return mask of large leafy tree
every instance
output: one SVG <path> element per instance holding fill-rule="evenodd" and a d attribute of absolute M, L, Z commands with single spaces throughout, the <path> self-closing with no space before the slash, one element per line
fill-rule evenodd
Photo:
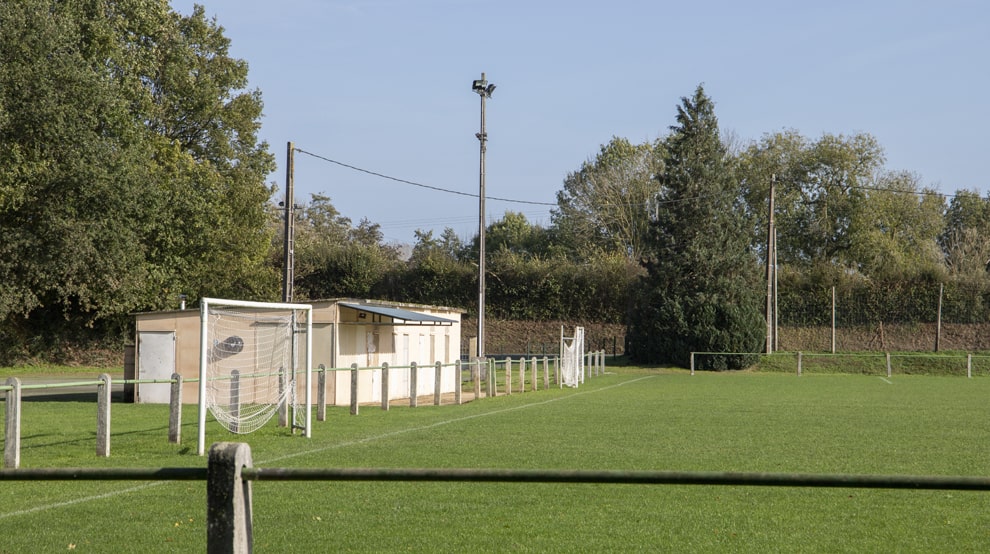
<path fill-rule="evenodd" d="M 247 91 L 247 65 L 229 57 L 222 29 L 198 8 L 189 17 L 174 13 L 166 0 L 14 0 L 0 4 L 0 216 L 0 325 L 7 344 L 22 344 L 43 334 L 66 336 L 70 330 L 124 323 L 129 311 L 174 305 L 177 293 L 264 298 L 274 291 L 278 281 L 264 262 L 269 240 L 265 206 L 271 191 L 264 182 L 275 161 L 256 137 L 262 108 L 259 93 Z"/>
<path fill-rule="evenodd" d="M 720 352 L 758 352 L 765 339 L 759 264 L 750 247 L 748 225 L 732 161 L 720 139 L 713 103 L 700 85 L 692 97 L 682 99 L 664 151 L 663 170 L 658 177 L 660 193 L 657 216 L 652 225 L 644 263 L 647 274 L 643 279 L 641 295 L 631 316 L 629 336 L 633 357 L 644 362 L 671 362 L 687 366 L 691 351 Z M 738 368 L 754 361 L 747 357 L 705 357 L 703 364 L 710 369 Z"/>
<path fill-rule="evenodd" d="M 578 171 L 570 173 L 564 181 L 563 189 L 557 193 L 557 207 L 552 212 L 554 226 L 560 239 L 574 252 L 602 251 L 622 253 L 632 260 L 638 260 L 642 254 L 649 221 L 656 208 L 655 202 L 657 193 L 656 175 L 661 165 L 660 146 L 647 143 L 635 145 L 623 138 L 614 137 L 608 144 L 602 146 L 595 158 L 584 163 Z"/>

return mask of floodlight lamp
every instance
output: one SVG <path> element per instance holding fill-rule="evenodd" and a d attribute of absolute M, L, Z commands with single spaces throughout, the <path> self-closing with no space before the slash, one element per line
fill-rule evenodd
<path fill-rule="evenodd" d="M 485 86 L 488 82 L 484 80 L 474 80 L 472 86 L 472 91 L 480 92 L 484 91 Z"/>
<path fill-rule="evenodd" d="M 495 90 L 496 86 L 493 84 L 489 84 L 485 91 L 486 96 L 491 97 L 494 90 Z"/>

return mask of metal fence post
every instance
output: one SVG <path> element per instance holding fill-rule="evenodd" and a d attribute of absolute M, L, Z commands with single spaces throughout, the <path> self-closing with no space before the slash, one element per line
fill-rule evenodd
<path fill-rule="evenodd" d="M 9 377 L 5 384 L 12 388 L 6 392 L 5 409 L 4 461 L 3 467 L 17 469 L 20 462 L 20 443 L 21 435 L 20 430 L 21 408 L 21 383 L 19 379 L 14 377 Z"/>
<path fill-rule="evenodd" d="M 98 457 L 110 457 L 110 425 L 111 421 L 110 417 L 111 395 L 111 378 L 109 374 L 104 373 L 98 377 L 101 382 L 98 386 L 97 419 L 97 440 L 96 453 Z"/>
<path fill-rule="evenodd" d="M 252 491 L 251 482 L 242 479 L 241 469 L 252 465 L 250 445 L 243 443 L 219 442 L 210 447 L 207 473 L 207 552 L 211 554 L 245 554 L 252 551 L 253 527 L 251 518 L 252 510 Z"/>
<path fill-rule="evenodd" d="M 181 425 L 182 395 L 183 377 L 177 373 L 171 374 L 170 406 L 168 436 L 168 442 L 178 445 L 181 441 Z"/>

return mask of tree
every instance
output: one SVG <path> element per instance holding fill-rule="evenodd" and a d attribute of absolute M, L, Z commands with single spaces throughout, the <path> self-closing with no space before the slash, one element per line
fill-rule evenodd
<path fill-rule="evenodd" d="M 165 0 L 45 2 L 34 0 L 0 3 L 0 195 L 0 325 L 9 342 L 25 344 L 29 337 L 79 337 L 78 329 L 126 325 L 128 312 L 174 305 L 178 293 L 265 298 L 276 290 L 277 280 L 265 260 L 270 239 L 265 208 L 270 191 L 264 181 L 275 161 L 256 137 L 261 111 L 260 93 L 245 92 L 247 64 L 227 56 L 228 41 L 217 24 L 206 20 L 202 7 L 186 18 L 173 13 Z"/>
<path fill-rule="evenodd" d="M 563 184 L 563 189 L 557 193 L 557 207 L 552 212 L 553 224 L 559 236 L 575 252 L 594 250 L 622 253 L 632 260 L 638 260 L 642 253 L 649 222 L 656 208 L 657 185 L 655 177 L 661 166 L 657 146 L 649 144 L 632 145 L 627 139 L 615 137 L 602 147 L 596 157 L 583 163 L 579 170 L 568 175 Z"/>
<path fill-rule="evenodd" d="M 849 222 L 850 246 L 847 257 L 847 264 L 867 276 L 883 279 L 911 279 L 921 275 L 937 276 L 944 272 L 943 258 L 937 241 L 942 229 L 944 208 L 942 198 L 930 189 L 920 189 L 917 176 L 909 173 L 888 173 L 879 179 L 876 187 L 866 190 L 851 212 Z"/>
<path fill-rule="evenodd" d="M 746 219 L 732 161 L 720 139 L 713 103 L 700 85 L 691 98 L 683 98 L 677 112 L 677 123 L 665 141 L 663 170 L 658 177 L 660 195 L 657 219 L 652 223 L 643 264 L 646 272 L 628 330 L 633 356 L 639 361 L 652 363 L 668 361 L 687 366 L 691 351 L 726 352 L 758 352 L 765 339 L 765 325 L 761 312 L 763 298 L 758 261 L 751 249 Z M 706 357 L 708 369 L 740 368 L 753 362 L 752 357 Z"/>
<path fill-rule="evenodd" d="M 985 280 L 990 263 L 990 197 L 981 198 L 976 191 L 957 191 L 945 212 L 945 225 L 938 241 L 945 256 L 946 266 L 952 275 Z"/>

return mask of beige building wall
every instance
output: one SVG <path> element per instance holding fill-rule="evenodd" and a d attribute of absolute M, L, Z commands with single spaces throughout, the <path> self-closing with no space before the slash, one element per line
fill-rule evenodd
<path fill-rule="evenodd" d="M 312 364 L 315 371 L 321 364 L 329 370 L 338 368 L 327 376 L 327 404 L 346 405 L 350 404 L 351 363 L 361 368 L 379 368 L 383 362 L 397 368 L 390 371 L 389 398 L 409 398 L 409 364 L 415 361 L 419 366 L 417 391 L 419 395 L 433 394 L 434 363 L 452 364 L 460 357 L 460 310 L 411 304 L 379 303 L 357 300 L 313 301 Z M 140 366 L 141 332 L 175 332 L 175 372 L 187 380 L 199 378 L 200 336 L 200 314 L 198 309 L 136 314 L 136 330 L 135 379 L 147 379 Z M 380 315 L 340 306 L 341 302 L 352 304 L 378 304 L 452 320 L 451 324 L 411 324 Z M 381 402 L 381 370 L 360 371 L 359 384 L 359 402 Z M 197 382 L 186 382 L 183 388 L 183 403 L 198 404 L 199 388 Z M 444 368 L 442 391 L 453 391 L 456 382 L 453 368 Z M 317 396 L 317 379 L 314 371 L 312 382 L 312 397 L 315 404 Z M 137 385 L 137 402 L 141 402 L 141 385 Z M 305 359 L 304 344 L 300 356 Z"/>

